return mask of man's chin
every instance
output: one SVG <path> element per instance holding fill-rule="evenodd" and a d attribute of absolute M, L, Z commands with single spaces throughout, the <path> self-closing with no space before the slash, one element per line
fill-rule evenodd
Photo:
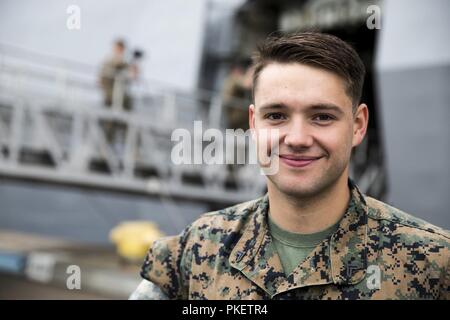
<path fill-rule="evenodd" d="M 270 184 L 280 192 L 291 197 L 300 198 L 308 198 L 315 197 L 325 192 L 338 182 L 339 178 L 345 173 L 345 169 L 341 174 L 341 175 L 311 174 L 300 176 L 279 176 L 269 177 Z"/>
<path fill-rule="evenodd" d="M 304 180 L 305 181 L 272 181 L 272 185 L 282 193 L 292 197 L 296 197 L 300 198 L 313 196 L 320 192 L 319 187 L 317 181 L 313 182 Z"/>

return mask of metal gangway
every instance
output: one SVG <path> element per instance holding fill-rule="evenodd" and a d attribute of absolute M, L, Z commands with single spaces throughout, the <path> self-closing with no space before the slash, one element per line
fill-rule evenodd
<path fill-rule="evenodd" d="M 4 177 L 103 189 L 222 203 L 235 203 L 255 198 L 264 192 L 265 182 L 256 165 L 248 164 L 231 167 L 227 165 L 188 164 L 176 165 L 171 160 L 171 153 L 174 143 L 171 139 L 172 131 L 178 128 L 188 129 L 193 134 L 193 121 L 202 121 L 203 129 L 214 128 L 224 131 L 222 100 L 220 95 L 205 91 L 181 92 L 169 86 L 143 79 L 135 81 L 129 89 L 133 100 L 132 112 L 123 110 L 120 102 L 115 101 L 112 108 L 105 108 L 98 82 L 98 68 L 70 61 L 43 55 L 6 45 L 0 45 L 0 176 Z M 114 128 L 114 139 L 108 138 L 108 126 Z M 194 138 L 193 143 L 200 143 L 200 149 L 205 147 L 204 141 L 197 142 Z"/>

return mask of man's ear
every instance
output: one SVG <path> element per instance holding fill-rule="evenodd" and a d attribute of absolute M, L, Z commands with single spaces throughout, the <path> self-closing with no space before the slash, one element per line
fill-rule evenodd
<path fill-rule="evenodd" d="M 250 104 L 249 109 L 249 128 L 253 130 L 255 128 L 254 124 L 255 116 L 255 108 L 254 104 Z"/>
<path fill-rule="evenodd" d="M 368 108 L 366 104 L 360 104 L 357 108 L 357 109 L 353 117 L 353 130 L 352 147 L 358 146 L 363 140 L 365 136 L 367 130 L 369 118 L 369 113 Z"/>

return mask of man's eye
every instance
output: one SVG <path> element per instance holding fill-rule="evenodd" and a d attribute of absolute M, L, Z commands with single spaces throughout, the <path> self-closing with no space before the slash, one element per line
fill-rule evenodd
<path fill-rule="evenodd" d="M 327 122 L 331 121 L 335 119 L 333 116 L 326 114 L 318 114 L 320 115 L 316 115 L 313 119 L 314 121 L 323 122 Z"/>
<path fill-rule="evenodd" d="M 265 115 L 265 118 L 271 120 L 281 120 L 285 118 L 283 114 L 281 113 L 270 113 Z"/>

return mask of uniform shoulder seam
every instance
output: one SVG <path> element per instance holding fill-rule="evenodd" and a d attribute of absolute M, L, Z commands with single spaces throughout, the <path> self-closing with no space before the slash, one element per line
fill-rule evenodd
<path fill-rule="evenodd" d="M 245 216 L 246 212 L 250 211 L 253 212 L 257 205 L 262 198 L 259 198 L 245 202 L 244 202 L 222 209 L 208 212 L 204 213 L 197 217 L 194 221 L 189 224 L 189 228 L 197 226 L 200 224 L 208 223 L 212 223 L 214 219 L 235 220 L 231 217 L 235 216 L 239 220 L 240 218 Z"/>
<path fill-rule="evenodd" d="M 430 233 L 437 234 L 443 237 L 450 241 L 450 235 L 448 231 L 419 218 L 413 216 L 401 210 L 374 198 L 366 196 L 366 202 L 370 202 L 383 205 L 395 212 L 390 214 L 383 214 L 379 212 L 380 208 L 371 208 L 377 212 L 377 214 L 374 214 L 369 211 L 369 217 L 376 220 L 384 220 L 392 222 L 399 225 L 405 226 L 410 228 L 417 229 Z M 404 220 L 402 217 L 397 215 L 397 212 L 419 222 L 427 225 L 416 225 Z"/>
<path fill-rule="evenodd" d="M 236 209 L 242 209 L 246 208 L 250 209 L 254 207 L 255 205 L 262 198 L 257 198 L 259 199 L 255 199 L 248 201 L 240 203 L 221 209 L 204 213 L 198 218 L 212 216 L 225 215 L 231 212 L 235 213 L 239 210 Z"/>

